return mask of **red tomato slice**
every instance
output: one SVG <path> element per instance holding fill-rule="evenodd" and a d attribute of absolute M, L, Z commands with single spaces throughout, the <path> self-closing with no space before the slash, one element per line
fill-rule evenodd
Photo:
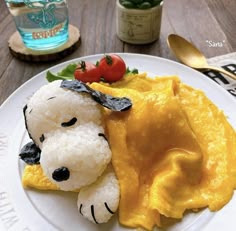
<path fill-rule="evenodd" d="M 104 78 L 105 81 L 110 82 L 114 82 L 119 80 L 122 79 L 126 72 L 126 65 L 123 59 L 119 56 L 115 54 L 112 54 L 108 55 L 104 55 L 106 56 L 102 58 L 99 63 L 99 67 L 103 78 Z"/>
<path fill-rule="evenodd" d="M 87 82 L 91 83 L 94 82 L 99 82 L 101 77 L 101 75 L 100 68 L 99 68 L 94 64 L 90 62 L 85 61 L 81 61 L 77 66 L 75 71 L 74 74 L 75 79 L 79 80 L 86 83 Z"/>

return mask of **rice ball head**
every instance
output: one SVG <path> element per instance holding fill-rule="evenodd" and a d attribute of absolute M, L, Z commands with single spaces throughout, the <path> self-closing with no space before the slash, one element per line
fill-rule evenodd
<path fill-rule="evenodd" d="M 110 164 L 104 173 L 96 182 L 91 185 L 82 188 L 79 193 L 77 203 L 78 209 L 81 215 L 85 217 L 94 223 L 104 223 L 108 221 L 116 211 L 118 207 L 119 203 L 120 194 L 118 181 L 113 170 Z"/>
<path fill-rule="evenodd" d="M 100 135 L 104 133 L 103 128 L 92 122 L 84 124 L 63 132 L 57 130 L 47 133 L 44 140 L 41 154 L 40 163 L 45 175 L 62 190 L 67 191 L 75 190 L 92 183 L 101 175 L 106 168 L 108 163 L 111 161 L 111 151 L 105 138 Z M 69 173 L 69 178 L 59 182 L 54 179 L 53 176 L 54 171 L 62 167 L 68 169 Z"/>
<path fill-rule="evenodd" d="M 66 89 L 60 88 L 61 80 L 57 80 L 50 83 L 41 87 L 30 99 L 25 110 L 25 114 L 26 126 L 31 137 L 38 146 L 41 147 L 42 140 L 43 134 L 53 130 L 60 129 L 64 130 L 69 129 L 66 127 L 62 127 L 62 125 L 74 119 L 76 122 L 73 126 L 87 123 L 91 121 L 99 125 L 101 124 L 101 114 L 100 107 L 90 96 L 85 93 L 79 93 Z"/>

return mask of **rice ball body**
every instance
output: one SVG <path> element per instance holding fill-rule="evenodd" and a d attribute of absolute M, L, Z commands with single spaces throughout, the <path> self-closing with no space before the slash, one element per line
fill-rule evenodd
<path fill-rule="evenodd" d="M 41 148 L 44 138 L 44 134 L 50 131 L 60 129 L 64 131 L 71 128 L 71 127 L 90 122 L 101 125 L 101 116 L 100 107 L 90 96 L 85 93 L 80 93 L 74 92 L 70 90 L 64 89 L 60 87 L 61 80 L 57 80 L 41 87 L 31 98 L 28 103 L 25 111 L 25 115 L 26 125 L 29 133 L 31 137 L 37 145 Z M 64 125 L 70 124 L 71 121 L 71 126 L 62 126 Z"/>
<path fill-rule="evenodd" d="M 111 160 L 111 151 L 107 142 L 101 134 L 104 132 L 102 127 L 91 122 L 72 129 L 64 131 L 63 134 L 59 129 L 45 134 L 45 139 L 41 154 L 40 163 L 45 175 L 62 190 L 66 191 L 79 189 L 83 186 L 93 183 L 103 172 L 106 169 L 107 165 Z M 69 178 L 62 181 L 56 181 L 53 177 L 54 171 L 63 167 L 69 170 Z"/>
<path fill-rule="evenodd" d="M 108 221 L 116 211 L 118 209 L 120 193 L 118 181 L 113 170 L 110 165 L 103 174 L 96 182 L 91 185 L 82 188 L 79 193 L 78 196 L 77 204 L 80 214 L 88 219 L 94 223 L 104 223 Z"/>

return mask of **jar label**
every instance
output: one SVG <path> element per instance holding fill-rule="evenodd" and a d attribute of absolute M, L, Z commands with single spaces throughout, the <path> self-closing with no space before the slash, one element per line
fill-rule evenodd
<path fill-rule="evenodd" d="M 158 7 L 154 10 L 140 10 L 139 12 L 126 9 L 124 10 L 120 8 L 117 9 L 117 33 L 120 38 L 125 41 L 130 42 L 135 42 L 139 43 L 146 42 L 151 42 L 157 39 L 158 39 L 160 33 L 161 17 L 161 7 L 162 6 Z"/>
<path fill-rule="evenodd" d="M 62 22 L 61 24 L 60 24 L 49 30 L 42 31 L 36 32 L 32 32 L 32 38 L 35 39 L 45 39 L 47 38 L 56 36 L 57 34 L 63 27 L 64 26 Z"/>

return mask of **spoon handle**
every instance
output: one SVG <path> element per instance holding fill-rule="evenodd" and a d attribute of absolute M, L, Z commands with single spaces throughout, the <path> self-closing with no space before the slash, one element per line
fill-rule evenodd
<path fill-rule="evenodd" d="M 222 73 L 230 77 L 235 80 L 236 80 L 236 75 L 231 73 L 230 72 L 225 70 L 222 68 L 220 68 L 216 67 L 212 66 L 207 67 L 212 70 L 214 70 Z"/>

